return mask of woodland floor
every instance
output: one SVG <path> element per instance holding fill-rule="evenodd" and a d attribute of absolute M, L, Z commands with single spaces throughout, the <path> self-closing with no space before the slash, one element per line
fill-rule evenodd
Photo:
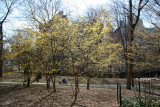
<path fill-rule="evenodd" d="M 54 92 L 53 91 L 52 86 L 50 90 L 47 90 L 45 85 L 31 85 L 31 87 L 27 88 L 21 85 L 1 84 L 0 85 L 0 107 L 71 107 L 72 103 L 73 103 L 74 99 L 73 93 L 74 87 L 68 86 L 58 86 L 56 87 L 57 91 L 56 93 Z M 117 90 L 116 89 L 98 88 L 90 88 L 90 90 L 86 90 L 86 87 L 80 87 L 80 91 L 78 95 L 78 98 L 76 102 L 73 106 L 74 107 L 118 107 L 116 94 Z M 126 90 L 122 90 L 122 95 L 125 96 L 135 96 L 135 92 L 134 91 Z"/>

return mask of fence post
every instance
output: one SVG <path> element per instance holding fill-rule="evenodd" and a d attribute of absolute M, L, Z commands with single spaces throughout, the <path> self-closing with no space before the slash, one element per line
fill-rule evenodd
<path fill-rule="evenodd" d="M 141 86 L 140 81 L 139 79 L 139 97 L 141 93 L 141 91 L 140 86 L 141 88 L 140 84 Z"/>
<path fill-rule="evenodd" d="M 120 86 L 120 107 L 122 106 L 122 102 L 121 93 L 121 84 Z"/>
<path fill-rule="evenodd" d="M 149 93 L 151 93 L 151 83 L 149 79 Z"/>
<path fill-rule="evenodd" d="M 119 83 L 117 81 L 117 101 L 119 104 L 119 90 L 118 92 L 119 88 L 118 90 L 119 86 Z"/>
<path fill-rule="evenodd" d="M 145 84 L 145 94 L 146 92 L 146 84 L 148 83 L 144 82 Z"/>

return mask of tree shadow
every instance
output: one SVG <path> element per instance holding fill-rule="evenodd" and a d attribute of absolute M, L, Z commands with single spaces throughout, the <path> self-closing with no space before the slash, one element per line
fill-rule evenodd
<path fill-rule="evenodd" d="M 75 105 L 82 107 L 87 107 L 76 103 L 76 101 L 74 100 L 71 105 L 70 107 L 73 107 Z"/>
<path fill-rule="evenodd" d="M 8 86 L 7 85 L 5 86 L 4 84 L 4 86 L 0 88 L 0 97 L 2 95 L 6 95 L 10 93 L 11 92 L 19 92 L 19 91 L 24 89 L 28 87 L 21 86 L 23 85 L 15 84 L 17 85 L 14 85 L 10 86 L 12 85 Z"/>
<path fill-rule="evenodd" d="M 33 107 L 35 107 L 43 101 L 49 97 L 55 92 L 53 91 L 47 95 L 43 97 L 38 101 L 34 103 Z"/>
<path fill-rule="evenodd" d="M 73 107 L 76 103 L 76 101 L 75 98 L 70 107 Z"/>
<path fill-rule="evenodd" d="M 33 103 L 35 104 L 31 107 L 36 107 L 37 106 L 44 101 L 48 101 L 49 100 L 45 100 L 50 97 L 52 99 L 49 99 L 53 101 L 52 102 L 51 106 L 53 106 L 53 103 L 55 100 L 56 99 L 52 97 L 52 94 L 57 92 L 52 91 L 52 92 L 43 97 L 39 100 L 36 102 Z M 62 104 L 62 102 L 56 100 L 56 103 L 58 103 L 62 106 L 66 106 Z M 49 103 L 48 102 L 48 104 L 49 104 Z"/>

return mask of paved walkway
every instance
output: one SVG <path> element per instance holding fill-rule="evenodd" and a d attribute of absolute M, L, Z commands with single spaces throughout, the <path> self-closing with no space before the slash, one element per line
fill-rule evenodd
<path fill-rule="evenodd" d="M 117 87 L 117 85 L 115 84 L 90 84 L 90 87 L 94 87 L 103 88 L 107 88 L 116 89 Z M 24 84 L 21 82 L 0 82 L 0 83 L 11 84 Z M 47 83 L 43 83 L 35 82 L 30 84 L 38 84 L 36 85 L 40 84 L 44 85 Z M 149 90 L 145 90 L 143 86 L 141 84 L 141 91 L 145 91 L 149 92 Z M 126 85 L 124 84 L 122 84 L 121 87 L 122 89 L 126 89 Z M 88 85 L 84 84 L 79 84 L 79 86 L 87 87 L 86 86 Z M 76 84 L 71 84 L 69 83 L 65 86 L 73 86 Z M 160 92 L 160 90 L 155 90 L 153 91 L 159 94 Z M 132 90 L 135 90 L 140 89 L 138 87 L 136 88 L 133 87 Z M 64 86 L 66 85 L 56 83 L 56 85 L 60 85 Z M 159 86 L 160 84 L 155 84 Z"/>
<path fill-rule="evenodd" d="M 108 84 L 90 84 L 90 87 L 94 87 L 105 88 L 117 88 L 117 85 L 115 84 L 111 85 L 111 84 L 106 85 Z M 0 83 L 11 84 L 22 84 L 22 82 L 0 82 Z M 30 84 L 38 84 L 36 85 L 40 84 L 44 85 L 47 83 L 43 83 L 35 82 Z M 125 89 L 126 87 L 126 85 L 121 85 L 122 89 Z M 79 86 L 88 86 L 85 84 L 79 84 Z M 69 86 L 73 85 L 74 87 L 74 84 L 72 84 L 68 83 L 67 86 Z M 59 84 L 57 83 L 56 85 L 61 85 Z M 62 85 L 64 84 L 60 84 Z"/>

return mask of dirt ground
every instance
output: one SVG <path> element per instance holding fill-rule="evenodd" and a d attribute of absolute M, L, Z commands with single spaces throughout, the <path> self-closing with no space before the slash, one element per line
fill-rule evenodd
<path fill-rule="evenodd" d="M 72 104 L 74 100 L 74 87 L 68 86 L 56 86 L 57 92 L 53 92 L 53 89 L 47 90 L 45 85 L 31 85 L 31 87 L 27 88 L 21 85 L 5 84 L 0 84 L 0 107 L 71 107 Z M 117 91 L 116 89 L 98 88 L 90 88 L 90 90 L 86 90 L 86 87 L 80 87 L 80 91 L 78 95 L 78 98 L 76 102 L 73 106 L 74 107 L 119 107 L 119 104 L 117 104 Z M 115 84 L 118 82 L 122 84 L 126 84 L 126 79 L 122 79 L 118 78 L 119 79 L 113 78 L 101 78 L 103 79 L 98 78 L 94 78 L 90 80 L 92 84 Z M 23 80 L 23 76 L 18 74 L 19 75 L 7 75 L 2 78 L 2 81 L 9 81 L 14 82 Z M 138 93 L 133 91 L 123 89 L 122 92 L 122 96 L 134 96 Z M 71 80 L 71 83 L 75 81 L 73 77 L 63 77 L 63 76 L 60 78 L 65 78 L 70 82 Z M 79 83 L 86 83 L 86 79 L 82 77 L 79 78 Z M 44 77 L 39 81 L 41 82 L 45 82 L 45 77 Z M 57 83 L 59 80 L 59 76 L 57 76 Z M 33 76 L 32 80 L 35 78 Z"/>
<path fill-rule="evenodd" d="M 32 85 L 31 87 L 27 88 L 21 85 L 5 85 L 0 84 L 0 107 L 71 107 L 72 104 L 74 100 L 74 96 L 73 93 L 74 87 L 68 86 L 56 86 L 57 92 L 53 92 L 53 89 L 47 90 L 45 85 Z M 80 91 L 78 95 L 78 98 L 76 102 L 73 106 L 74 107 L 118 107 L 116 93 L 116 89 L 98 88 L 90 88 L 90 90 L 86 90 L 86 88 L 84 87 L 80 87 Z M 128 90 L 122 90 L 122 95 L 125 96 L 133 96 L 136 94 L 132 91 Z"/>

